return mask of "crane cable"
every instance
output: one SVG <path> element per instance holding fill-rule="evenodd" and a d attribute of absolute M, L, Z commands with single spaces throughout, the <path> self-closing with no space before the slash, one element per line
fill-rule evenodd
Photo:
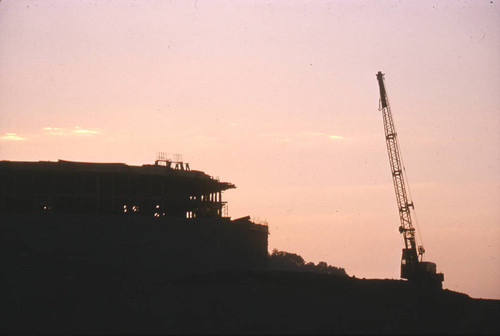
<path fill-rule="evenodd" d="M 422 237 L 421 230 L 418 219 L 417 213 L 413 206 L 413 211 L 415 222 L 415 226 L 418 234 L 418 238 L 420 242 L 420 245 L 424 246 L 424 242 Z M 407 185 L 407 189 L 410 200 L 410 201 L 413 205 L 413 199 L 406 175 L 406 171 L 404 165 L 403 168 Z"/>
<path fill-rule="evenodd" d="M 403 175 L 404 181 L 406 185 L 406 189 L 408 193 L 409 199 L 409 203 L 412 204 L 413 212 L 415 221 L 415 225 L 418 236 L 418 241 L 420 241 L 422 246 L 424 245 L 423 239 L 422 237 L 417 214 L 414 208 L 412 195 L 411 194 L 410 185 L 407 177 L 406 170 L 403 157 L 401 151 L 401 143 L 399 140 L 398 149 L 399 153 L 399 158 L 400 158 L 403 171 Z M 397 130 L 396 125 L 394 118 L 394 117 L 391 112 L 392 121 L 394 129 Z M 386 97 L 388 97 L 388 89 L 386 85 L 385 86 L 384 84 L 385 88 Z M 379 112 L 381 109 L 381 102 L 379 99 Z M 390 105 L 388 101 L 387 102 L 388 107 L 390 110 Z M 385 80 L 384 83 L 385 85 Z"/>
<path fill-rule="evenodd" d="M 415 225 L 418 237 L 418 241 L 420 241 L 420 245 L 424 247 L 423 237 L 422 239 L 421 230 L 419 224 L 417 213 L 415 210 L 409 182 L 408 179 L 405 166 L 404 159 L 401 153 L 401 141 L 399 141 L 399 148 L 398 148 L 400 152 L 399 155 L 401 161 L 403 172 L 403 177 L 405 181 L 406 187 L 407 192 L 409 197 L 409 203 L 412 204 L 413 212 L 415 221 Z M 394 123 L 394 117 L 393 116 L 393 121 L 394 127 L 396 127 Z M 419 245 L 418 243 L 417 246 Z"/>

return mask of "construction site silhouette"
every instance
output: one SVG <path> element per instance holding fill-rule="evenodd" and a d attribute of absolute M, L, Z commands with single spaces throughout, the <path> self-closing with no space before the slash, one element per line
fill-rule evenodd
<path fill-rule="evenodd" d="M 0 334 L 401 334 L 430 333 L 436 334 L 495 333 L 500 332 L 500 300 L 472 299 L 465 294 L 404 280 L 361 279 L 348 275 L 344 268 L 324 263 L 309 263 L 296 253 L 274 250 L 268 254 L 268 226 L 254 222 L 248 217 L 232 219 L 225 214 L 222 192 L 235 186 L 189 168 L 185 163 L 161 158 L 152 165 L 135 166 L 62 161 L 54 162 L 0 162 L 1 312 Z"/>

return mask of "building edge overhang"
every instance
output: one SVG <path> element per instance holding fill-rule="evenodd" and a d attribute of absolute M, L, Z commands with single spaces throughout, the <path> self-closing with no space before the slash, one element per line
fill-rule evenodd
<path fill-rule="evenodd" d="M 233 183 L 227 182 L 222 182 L 217 178 L 211 176 L 202 171 L 194 170 L 184 170 L 176 169 L 167 166 L 151 164 L 143 164 L 142 166 L 130 165 L 123 163 L 86 162 L 62 160 L 56 161 L 16 161 L 4 160 L 0 161 L 0 170 L 32 171 L 43 172 L 41 171 L 52 172 L 74 172 L 99 173 L 145 175 L 164 177 L 193 179 L 217 184 L 221 190 L 233 189 L 237 187 Z"/>

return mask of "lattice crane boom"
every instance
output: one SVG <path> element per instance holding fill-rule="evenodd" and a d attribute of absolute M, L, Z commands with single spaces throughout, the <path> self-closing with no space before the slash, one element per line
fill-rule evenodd
<path fill-rule="evenodd" d="M 394 124 L 384 81 L 384 74 L 378 71 L 377 76 L 380 92 L 380 108 L 382 112 L 385 136 L 394 188 L 399 212 L 400 224 L 399 230 L 403 237 L 405 246 L 403 250 L 401 264 L 401 277 L 411 280 L 416 279 L 429 281 L 440 286 L 444 278 L 442 273 L 436 274 L 436 268 L 434 263 L 426 262 L 422 261 L 424 250 L 423 246 L 416 246 L 415 229 L 412 223 L 411 213 L 410 209 L 413 209 L 413 203 L 408 196 L 407 189 L 405 183 L 405 171 L 402 162 L 401 153 Z M 419 261 L 418 256 L 422 259 Z"/>

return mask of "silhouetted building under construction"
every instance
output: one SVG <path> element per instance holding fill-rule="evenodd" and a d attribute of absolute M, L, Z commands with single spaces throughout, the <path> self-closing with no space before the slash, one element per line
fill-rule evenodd
<path fill-rule="evenodd" d="M 46 161 L 28 162 L 0 161 L 0 227 L 2 235 L 2 250 L 8 264 L 19 262 L 69 263 L 75 258 L 98 264 L 119 265 L 126 268 L 153 269 L 162 272 L 238 269 L 261 269 L 267 261 L 268 226 L 253 223 L 248 216 L 232 221 L 225 211 L 226 203 L 222 199 L 222 192 L 236 186 L 212 177 L 200 171 L 190 170 L 189 164 L 160 157 L 153 165 L 132 166 L 120 163 L 90 163 L 63 161 L 51 162 Z M 18 253 L 30 253 L 30 258 L 20 262 Z"/>

